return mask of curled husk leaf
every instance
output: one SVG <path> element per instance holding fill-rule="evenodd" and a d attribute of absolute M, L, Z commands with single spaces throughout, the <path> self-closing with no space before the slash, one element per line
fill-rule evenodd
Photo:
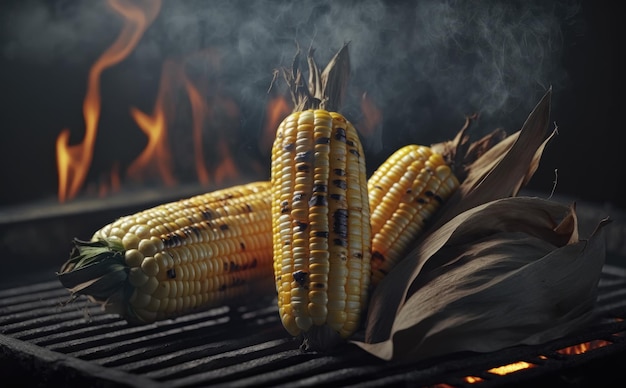
<path fill-rule="evenodd" d="M 519 344 L 536 344 L 564 336 L 582 328 L 591 319 L 605 253 L 602 223 L 588 240 L 579 240 L 575 207 L 535 197 L 512 197 L 493 201 L 464 212 L 430 235 L 417 253 L 434 268 L 428 272 L 413 268 L 407 259 L 398 265 L 412 275 L 396 311 L 384 309 L 393 319 L 389 332 L 377 329 L 385 326 L 369 325 L 365 342 L 354 342 L 382 359 L 421 359 L 459 351 L 488 352 Z"/>
<path fill-rule="evenodd" d="M 493 351 L 514 345 L 541 343 L 575 331 L 587 324 L 592 312 L 605 255 L 603 227 L 609 220 L 600 221 L 595 233 L 587 240 L 580 240 L 578 233 L 578 221 L 574 204 L 569 207 L 547 199 L 518 197 L 519 190 L 528 182 L 536 170 L 546 145 L 557 132 L 548 135 L 551 89 L 544 94 L 519 131 L 507 137 L 497 130 L 475 143 L 469 143 L 466 125 L 453 140 L 432 146 L 446 158 L 462 181 L 460 187 L 431 220 L 430 227 L 414 242 L 412 250 L 383 280 L 372 293 L 365 324 L 364 340 L 353 340 L 358 346 L 385 360 L 400 359 L 417 360 L 458 351 Z"/>

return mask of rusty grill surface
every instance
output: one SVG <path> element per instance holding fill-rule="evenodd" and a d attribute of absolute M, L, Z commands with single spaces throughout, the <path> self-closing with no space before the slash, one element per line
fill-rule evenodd
<path fill-rule="evenodd" d="M 18 377 L 24 382 L 38 386 L 87 384 L 91 386 L 174 387 L 209 386 L 318 386 L 322 385 L 379 387 L 386 386 L 509 386 L 538 379 L 556 378 L 561 383 L 581 382 L 583 370 L 597 372 L 596 367 L 608 368 L 626 355 L 625 334 L 626 327 L 626 269 L 606 264 L 603 270 L 599 291 L 597 315 L 592 325 L 581 333 L 537 346 L 520 346 L 486 354 L 462 353 L 416 363 L 385 363 L 365 353 L 355 346 L 347 345 L 331 353 L 306 353 L 299 350 L 299 343 L 288 336 L 280 323 L 274 301 L 268 300 L 253 306 L 236 309 L 222 307 L 144 326 L 131 326 L 116 316 L 106 313 L 83 297 L 67 305 L 68 293 L 55 278 L 53 273 L 43 275 L 42 279 L 27 286 L 17 286 L 0 290 L 0 358 L 4 375 Z M 487 371 L 492 368 L 517 362 L 524 361 L 536 366 L 502 376 Z M 561 354 L 560 349 L 587 342 L 606 345 L 580 354 Z M 480 377 L 481 382 L 473 384 L 467 383 L 466 376 Z M 618 369 L 613 372 L 604 369 L 601 373 L 624 373 Z"/>

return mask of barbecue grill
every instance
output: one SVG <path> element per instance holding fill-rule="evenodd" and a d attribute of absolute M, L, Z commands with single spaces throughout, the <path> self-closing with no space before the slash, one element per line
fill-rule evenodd
<path fill-rule="evenodd" d="M 381 362 L 350 344 L 331 353 L 306 353 L 300 350 L 296 341 L 285 334 L 272 301 L 239 309 L 219 308 L 141 327 L 131 326 L 113 315 L 106 314 L 83 298 L 66 305 L 67 293 L 49 273 L 37 283 L 0 290 L 1 331 L 0 348 L 3 375 L 31 386 L 128 386 L 132 387 L 251 386 L 317 386 L 324 385 L 347 386 L 474 386 L 485 387 L 527 383 L 536 380 L 564 385 L 581 386 L 603 378 L 623 376 L 622 362 L 626 356 L 625 332 L 626 328 L 626 271 L 607 264 L 601 278 L 597 320 L 586 331 L 538 346 L 520 346 L 486 354 L 455 354 L 414 364 Z M 520 362 L 528 363 L 529 367 L 506 375 L 499 375 L 491 369 Z M 592 348 L 581 354 L 562 350 L 578 345 L 580 349 Z"/>
<path fill-rule="evenodd" d="M 55 277 L 56 267 L 40 266 L 42 262 L 62 262 L 67 255 L 39 258 L 20 257 L 19 251 L 11 254 L 20 262 L 19 277 L 3 275 L 0 293 L 0 357 L 3 375 L 33 386 L 127 386 L 132 387 L 251 386 L 395 386 L 480 387 L 525 385 L 537 381 L 555 386 L 582 386 L 602 379 L 625 377 L 621 365 L 626 358 L 626 271 L 624 267 L 623 236 L 626 217 L 613 210 L 614 221 L 607 229 L 607 247 L 609 251 L 599 284 L 597 307 L 593 321 L 585 330 L 541 345 L 517 346 L 490 353 L 457 353 L 413 363 L 381 361 L 349 343 L 329 353 L 306 352 L 299 349 L 299 342 L 287 334 L 279 319 L 275 301 L 271 297 L 237 308 L 224 306 L 144 326 L 130 325 L 116 315 L 108 314 L 83 296 L 69 303 L 69 294 Z M 112 212 L 132 211 L 111 206 L 107 211 L 83 210 L 74 223 L 101 222 L 100 218 L 110 217 Z M 583 203 L 576 206 L 583 225 L 607 210 L 603 207 Z M 29 227 L 36 230 L 41 220 L 22 220 L 21 225 L 14 217 L 0 226 L 1 235 L 6 237 L 10 230 Z M 67 219 L 66 215 L 50 215 L 46 228 Z M 57 251 L 62 252 L 66 244 L 58 244 Z M 56 249 L 48 245 L 50 253 Z"/>

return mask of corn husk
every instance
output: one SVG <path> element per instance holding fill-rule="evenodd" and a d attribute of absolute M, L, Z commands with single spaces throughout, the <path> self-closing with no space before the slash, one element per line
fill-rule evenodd
<path fill-rule="evenodd" d="M 459 190 L 447 202 L 424 235 L 417 240 L 411 253 L 390 272 L 373 292 L 368 311 L 363 339 L 352 342 L 383 360 L 418 360 L 460 351 L 488 352 L 522 344 L 538 344 L 575 332 L 589 324 L 597 294 L 597 287 L 605 257 L 604 228 L 609 220 L 599 220 L 595 232 L 585 240 L 579 237 L 575 202 L 568 206 L 548 199 L 518 196 L 519 191 L 529 180 L 537 168 L 544 149 L 557 131 L 548 134 L 551 90 L 548 90 L 519 131 L 507 137 L 497 131 L 475 143 L 469 143 L 465 126 L 455 139 L 438 145 L 463 179 Z"/>

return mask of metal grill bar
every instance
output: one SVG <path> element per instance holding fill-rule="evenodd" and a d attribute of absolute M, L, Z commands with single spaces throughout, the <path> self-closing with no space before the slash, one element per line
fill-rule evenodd
<path fill-rule="evenodd" d="M 34 372 L 43 373 L 48 380 L 55 378 L 61 381 L 84 381 L 93 386 L 103 385 L 188 387 L 201 385 L 222 386 L 268 385 L 279 387 L 330 385 L 376 387 L 404 384 L 470 386 L 465 376 L 481 378 L 480 387 L 504 385 L 544 376 L 548 373 L 576 367 L 600 359 L 626 353 L 626 269 L 605 265 L 598 291 L 597 316 L 589 330 L 539 346 L 520 346 L 485 354 L 463 353 L 415 363 L 385 363 L 349 344 L 331 353 L 306 353 L 298 349 L 299 343 L 287 335 L 280 323 L 274 301 L 266 301 L 256 305 L 233 309 L 222 307 L 144 326 L 132 326 L 114 315 L 108 314 L 82 296 L 69 304 L 67 291 L 55 280 L 0 291 L 0 360 L 10 360 L 10 365 Z M 561 354 L 558 350 L 574 345 L 597 340 L 608 341 L 606 346 L 576 355 Z M 487 371 L 517 361 L 526 361 L 536 366 L 502 377 Z"/>

